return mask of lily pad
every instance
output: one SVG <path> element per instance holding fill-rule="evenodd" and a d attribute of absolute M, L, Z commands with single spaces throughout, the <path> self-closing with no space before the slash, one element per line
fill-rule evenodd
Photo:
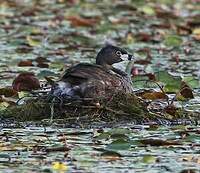
<path fill-rule="evenodd" d="M 118 139 L 114 141 L 107 146 L 107 149 L 112 150 L 126 150 L 130 148 L 131 146 L 130 142 L 126 140 L 122 139 Z"/>
<path fill-rule="evenodd" d="M 183 41 L 182 38 L 176 35 L 169 35 L 168 37 L 167 35 L 164 41 L 164 44 L 169 47 L 169 46 L 176 47 L 181 45 Z"/>
<path fill-rule="evenodd" d="M 167 92 L 174 93 L 180 90 L 180 89 L 182 78 L 178 76 L 173 76 L 168 73 L 169 72 L 163 71 L 161 71 L 157 73 L 156 76 L 157 81 L 162 82 L 160 83 L 164 84 L 164 90 Z"/>

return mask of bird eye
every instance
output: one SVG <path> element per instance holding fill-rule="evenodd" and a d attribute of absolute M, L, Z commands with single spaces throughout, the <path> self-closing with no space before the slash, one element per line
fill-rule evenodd
<path fill-rule="evenodd" d="M 121 56 L 123 54 L 119 51 L 117 51 L 116 54 L 117 56 Z"/>

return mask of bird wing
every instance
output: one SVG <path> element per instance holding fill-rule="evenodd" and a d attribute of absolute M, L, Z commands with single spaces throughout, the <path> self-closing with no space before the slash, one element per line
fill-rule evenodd
<path fill-rule="evenodd" d="M 66 70 L 65 71 L 62 77 L 62 79 L 66 79 L 70 77 L 73 77 L 83 79 L 93 79 L 91 78 L 101 79 L 103 74 L 105 75 L 106 70 L 102 67 L 103 66 L 92 64 L 86 63 L 83 63 L 76 65 Z"/>

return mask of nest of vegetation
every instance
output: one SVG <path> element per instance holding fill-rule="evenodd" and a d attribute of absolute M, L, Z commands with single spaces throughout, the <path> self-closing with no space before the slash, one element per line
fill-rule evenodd
<path fill-rule="evenodd" d="M 2 119 L 21 122 L 28 121 L 40 121 L 45 119 L 51 122 L 59 119 L 64 123 L 70 124 L 74 123 L 83 124 L 89 124 L 97 122 L 101 123 L 105 122 L 110 123 L 130 121 L 134 121 L 139 122 L 152 118 L 148 112 L 144 103 L 138 97 L 133 94 L 115 93 L 111 98 L 81 99 L 73 99 L 63 100 L 56 98 L 51 98 L 48 95 L 44 96 L 40 96 L 36 98 L 29 99 L 25 104 L 21 105 L 8 107 L 6 110 L 0 112 L 0 118 Z"/>
<path fill-rule="evenodd" d="M 64 100 L 47 95 L 39 96 L 35 98 L 28 99 L 24 104 L 16 106 L 10 106 L 5 110 L 0 112 L 0 118 L 1 122 L 6 122 L 7 124 L 10 122 L 25 122 L 30 121 L 39 122 L 43 124 L 49 123 L 47 124 L 56 123 L 61 125 L 70 126 L 78 125 L 82 127 L 95 125 L 99 126 L 112 126 L 118 124 L 127 123 L 135 123 L 139 124 L 149 122 L 155 122 L 161 124 L 166 123 L 166 121 L 170 122 L 171 120 L 168 121 L 167 118 L 156 113 L 151 113 L 147 110 L 147 106 L 144 101 L 139 98 L 134 94 L 115 93 L 111 98 L 81 99 L 73 99 Z"/>

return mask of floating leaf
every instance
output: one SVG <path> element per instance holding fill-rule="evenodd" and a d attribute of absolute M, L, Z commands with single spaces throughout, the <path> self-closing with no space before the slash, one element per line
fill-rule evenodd
<path fill-rule="evenodd" d="M 52 165 L 52 169 L 53 169 L 59 172 L 63 172 L 67 170 L 68 168 L 66 164 L 61 162 L 53 162 Z"/>
<path fill-rule="evenodd" d="M 130 134 L 131 132 L 132 131 L 126 128 L 114 128 L 108 131 L 108 133 L 112 134 L 110 135 L 121 134 Z"/>
<path fill-rule="evenodd" d="M 107 149 L 112 150 L 126 150 L 130 148 L 131 146 L 130 142 L 126 140 L 122 139 L 118 139 L 114 141 L 107 146 Z"/>
<path fill-rule="evenodd" d="M 164 88 L 166 92 L 174 93 L 179 91 L 181 85 L 182 79 L 182 78 L 178 76 L 174 76 L 170 75 L 167 71 L 161 71 L 157 73 L 156 76 L 157 81 L 162 82 L 164 84 Z"/>
<path fill-rule="evenodd" d="M 183 41 L 182 38 L 176 35 L 170 35 L 166 37 L 164 41 L 164 43 L 167 47 L 168 46 L 176 47 L 181 45 Z"/>
<path fill-rule="evenodd" d="M 186 82 L 182 81 L 180 90 L 180 94 L 185 98 L 191 99 L 194 98 L 194 97 L 192 89 L 188 86 Z"/>
<path fill-rule="evenodd" d="M 96 140 L 109 139 L 110 135 L 108 132 L 104 132 L 95 137 Z"/>
<path fill-rule="evenodd" d="M 200 35 L 200 28 L 196 28 L 191 32 L 196 35 Z"/>
<path fill-rule="evenodd" d="M 150 163 L 155 163 L 156 161 L 156 157 L 151 155 L 147 155 L 143 156 L 142 162 L 145 163 L 152 164 Z"/>
<path fill-rule="evenodd" d="M 122 156 L 122 155 L 117 152 L 113 151 L 106 151 L 108 150 L 104 151 L 101 155 L 102 157 L 111 161 L 119 160 Z"/>
<path fill-rule="evenodd" d="M 167 97 L 167 95 L 165 93 L 161 92 L 147 92 L 148 93 L 144 93 L 142 96 L 143 98 L 153 100 L 162 99 L 166 99 Z"/>
<path fill-rule="evenodd" d="M 149 86 L 148 87 L 149 81 L 149 77 L 148 76 L 144 76 L 136 75 L 138 76 L 134 76 L 132 82 L 133 80 L 133 84 L 134 88 L 148 88 Z"/>
<path fill-rule="evenodd" d="M 5 110 L 9 105 L 9 103 L 5 102 L 0 102 L 0 111 Z"/>
<path fill-rule="evenodd" d="M 200 84 L 199 80 L 194 78 L 193 76 L 186 76 L 188 77 L 184 77 L 183 80 L 184 81 L 191 87 L 194 88 L 199 88 Z"/>
<path fill-rule="evenodd" d="M 37 39 L 32 38 L 31 36 L 27 36 L 26 39 L 29 45 L 33 47 L 38 46 L 41 44 L 41 41 Z"/>
<path fill-rule="evenodd" d="M 43 78 L 47 76 L 58 76 L 55 72 L 48 70 L 44 70 L 40 71 L 40 72 L 37 76 L 41 78 Z"/>
<path fill-rule="evenodd" d="M 19 67 L 28 66 L 33 66 L 33 64 L 31 60 L 23 60 L 19 62 L 18 65 Z"/>
<path fill-rule="evenodd" d="M 170 141 L 159 139 L 144 139 L 139 141 L 141 142 L 141 143 L 145 145 L 158 146 L 163 146 L 176 145 L 180 145 L 180 143 L 175 141 Z"/>
<path fill-rule="evenodd" d="M 196 169 L 184 169 L 179 173 L 197 173 L 199 171 Z"/>
<path fill-rule="evenodd" d="M 79 16 L 69 16 L 65 18 L 70 21 L 72 26 L 74 27 L 78 27 L 82 26 L 83 27 L 91 27 L 95 25 L 96 25 L 97 21 L 96 19 L 91 19 L 83 18 Z"/>
<path fill-rule="evenodd" d="M 146 14 L 149 15 L 155 15 L 155 10 L 150 6 L 144 5 L 146 6 L 143 6 L 141 10 Z"/>
<path fill-rule="evenodd" d="M 13 89 L 17 91 L 30 91 L 35 89 L 39 89 L 40 87 L 40 83 L 39 81 L 34 74 L 35 73 L 27 72 L 22 72 L 24 73 L 20 73 L 14 80 L 12 84 Z"/>

